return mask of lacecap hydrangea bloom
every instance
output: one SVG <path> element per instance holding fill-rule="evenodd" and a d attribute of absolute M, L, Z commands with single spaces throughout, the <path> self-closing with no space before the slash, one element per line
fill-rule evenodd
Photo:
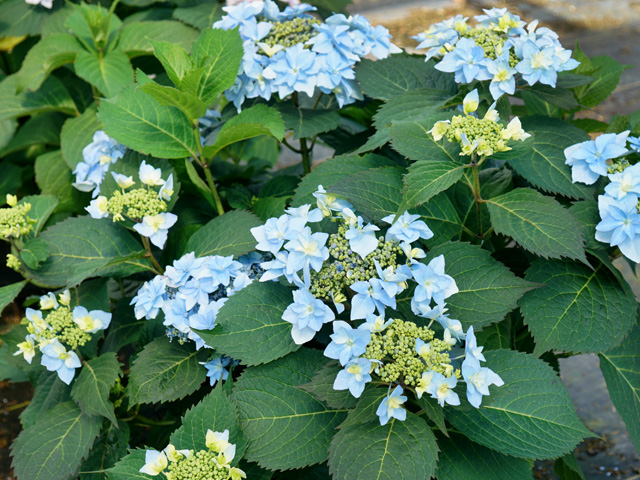
<path fill-rule="evenodd" d="M 134 222 L 133 229 L 142 236 L 149 238 L 150 242 L 159 248 L 163 248 L 167 238 L 168 230 L 177 222 L 177 215 L 166 212 L 168 203 L 174 195 L 174 189 L 173 174 L 169 175 L 167 179 L 163 179 L 161 169 L 152 166 L 143 161 L 139 168 L 138 177 L 135 181 L 133 177 L 111 172 L 113 177 L 120 189 L 115 191 L 110 198 L 100 195 L 92 201 L 86 209 L 92 218 L 98 219 L 111 217 L 114 222 L 128 219 Z M 139 182 L 139 186 L 135 186 Z"/>
<path fill-rule="evenodd" d="M 217 314 L 228 298 L 248 285 L 263 271 L 259 264 L 264 261 L 264 256 L 255 252 L 238 258 L 217 256 L 196 257 L 193 252 L 185 255 L 166 268 L 164 274 L 155 277 L 143 285 L 131 302 L 137 319 L 154 319 L 162 311 L 167 336 L 181 343 L 193 341 L 196 349 L 211 348 L 194 330 L 210 330 L 215 327 Z M 219 380 L 226 380 L 232 360 L 224 356 L 214 355 L 204 364 L 212 386 Z"/>
<path fill-rule="evenodd" d="M 604 194 L 598 197 L 600 221 L 596 226 L 595 238 L 599 241 L 619 248 L 622 254 L 636 263 L 640 263 L 640 164 L 630 164 L 626 156 L 633 153 L 637 154 L 640 139 L 629 136 L 629 130 L 618 134 L 612 133 L 600 135 L 594 139 L 571 146 L 565 149 L 566 164 L 571 165 L 573 181 L 592 185 L 601 177 L 605 178 Z"/>
<path fill-rule="evenodd" d="M 138 470 L 146 475 L 155 476 L 162 474 L 164 478 L 172 480 L 238 480 L 247 478 L 244 471 L 236 467 L 232 467 L 231 462 L 235 459 L 236 445 L 229 442 L 229 429 L 222 432 L 215 432 L 210 429 L 206 431 L 205 444 L 206 449 L 197 451 L 184 449 L 180 450 L 170 443 L 163 451 L 147 450 L 145 454 L 145 464 Z"/>
<path fill-rule="evenodd" d="M 316 208 L 308 205 L 287 209 L 282 216 L 269 219 L 264 225 L 251 229 L 257 242 L 256 249 L 273 255 L 274 259 L 260 264 L 264 271 L 259 281 L 285 281 L 296 288 L 292 293 L 292 301 L 281 317 L 292 325 L 291 334 L 296 345 L 316 340 L 319 331 L 324 328 L 330 339 L 324 350 L 325 356 L 338 362 L 341 367 L 332 386 L 336 390 L 347 390 L 358 399 L 369 383 L 388 385 L 389 392 L 376 411 L 383 426 L 392 417 L 402 421 L 406 418 L 405 404 L 409 390 L 419 398 L 426 392 L 442 405 L 459 405 L 458 396 L 453 390 L 459 381 L 466 381 L 468 402 L 477 407 L 481 404 L 482 396 L 489 395 L 489 385 L 503 385 L 499 376 L 479 363 L 485 360 L 471 326 L 465 333 L 460 322 L 446 314 L 446 299 L 458 292 L 455 280 L 445 272 L 445 260 L 442 255 L 421 262 L 427 255 L 419 243 L 434 236 L 420 216 L 408 212 L 383 218 L 380 226 L 368 222 L 354 211 L 354 207 L 347 201 L 329 193 L 320 185 L 314 195 L 317 200 Z M 410 304 L 413 314 L 424 319 L 426 326 L 400 319 L 394 312 L 397 307 L 397 297 L 411 291 Z M 327 217 L 336 224 L 335 233 L 325 233 L 309 226 Z M 436 321 L 439 325 L 441 334 L 430 328 Z M 464 343 L 465 349 L 455 348 Z"/>
<path fill-rule="evenodd" d="M 521 21 L 519 17 L 508 12 L 506 8 L 493 8 L 475 17 L 476 24 L 472 26 L 467 23 L 468 18 L 459 15 L 434 25 L 413 38 L 420 42 L 417 49 L 422 50 L 426 49 L 426 59 L 436 58 L 438 62 L 434 67 L 441 71 L 455 74 L 455 82 L 463 84 L 468 84 L 474 81 L 490 81 L 490 90 L 494 100 L 505 94 L 514 94 L 517 81 L 521 80 L 528 85 L 539 83 L 556 87 L 558 72 L 574 70 L 580 63 L 571 57 L 571 51 L 563 48 L 556 33 L 545 27 L 538 28 L 538 20 L 528 23 Z"/>
<path fill-rule="evenodd" d="M 70 292 L 67 290 L 56 296 L 52 291 L 40 298 L 40 310 L 26 308 L 26 315 L 28 333 L 24 341 L 18 344 L 18 351 L 13 355 L 22 355 L 30 365 L 38 350 L 41 354 L 40 363 L 50 371 L 55 371 L 64 383 L 69 384 L 74 377 L 76 369 L 82 367 L 80 359 L 75 350 L 89 342 L 94 334 L 109 327 L 112 317 L 111 313 L 99 310 L 89 311 L 81 306 L 70 307 L 71 298 Z"/>
<path fill-rule="evenodd" d="M 531 136 L 522 129 L 520 120 L 516 116 L 505 127 L 500 121 L 498 113 L 495 109 L 495 102 L 489 108 L 482 119 L 478 118 L 475 113 L 479 105 L 479 96 L 476 89 L 465 96 L 462 108 L 464 115 L 453 116 L 451 120 L 437 121 L 429 132 L 437 142 L 445 137 L 449 142 L 461 144 L 461 155 L 476 155 L 482 157 L 490 156 L 494 153 L 512 150 L 507 144 L 511 141 L 523 141 Z"/>
<path fill-rule="evenodd" d="M 109 170 L 110 166 L 123 157 L 127 149 L 126 147 L 107 135 L 104 131 L 99 130 L 95 132 L 92 142 L 85 147 L 82 152 L 83 156 L 83 160 L 77 164 L 73 172 L 77 176 L 73 186 L 79 190 L 87 192 L 91 192 L 94 198 L 100 194 L 100 187 L 105 175 Z"/>
<path fill-rule="evenodd" d="M 275 95 L 282 99 L 296 92 L 302 92 L 311 97 L 318 90 L 325 94 L 333 94 L 341 107 L 363 98 L 355 78 L 354 65 L 363 57 L 369 55 L 381 59 L 392 53 L 397 53 L 401 50 L 391 43 L 389 31 L 382 26 L 372 27 L 366 18 L 359 15 L 348 17 L 337 13 L 322 22 L 311 14 L 316 8 L 307 4 L 290 6 L 281 11 L 273 0 L 263 2 L 246 2 L 223 8 L 227 14 L 212 27 L 227 30 L 238 27 L 243 41 L 244 55 L 239 74 L 234 85 L 225 92 L 226 97 L 240 110 L 245 99 L 260 98 L 268 100 Z"/>
<path fill-rule="evenodd" d="M 8 206 L 0 209 L 0 237 L 5 240 L 10 241 L 17 239 L 30 234 L 33 230 L 33 225 L 37 222 L 28 216 L 31 209 L 31 204 L 27 202 L 19 203 L 17 197 L 8 193 L 6 196 L 6 203 Z"/>

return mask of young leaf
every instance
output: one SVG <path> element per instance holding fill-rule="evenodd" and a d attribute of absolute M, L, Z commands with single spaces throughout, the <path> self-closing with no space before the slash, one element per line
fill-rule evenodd
<path fill-rule="evenodd" d="M 438 435 L 438 443 L 441 452 L 438 464 L 438 480 L 470 480 L 521 479 L 532 478 L 532 464 L 526 460 L 512 457 L 469 441 L 464 435 L 452 433 L 450 438 Z"/>
<path fill-rule="evenodd" d="M 161 63 L 170 79 L 176 86 L 180 84 L 185 75 L 195 68 L 195 66 L 186 49 L 174 43 L 163 41 L 155 41 L 151 40 L 150 42 L 153 47 L 155 56 Z"/>
<path fill-rule="evenodd" d="M 534 353 L 538 355 L 550 350 L 578 352 L 601 352 L 618 345 L 636 323 L 637 307 L 633 294 L 626 281 L 620 281 L 606 264 L 594 260 L 593 268 L 571 261 L 551 260 L 538 259 L 527 271 L 525 279 L 545 286 L 527 293 L 519 302 L 524 319 L 536 341 Z"/>
<path fill-rule="evenodd" d="M 127 389 L 131 405 L 146 403 L 166 402 L 180 399 L 193 392 L 206 380 L 206 370 L 198 363 L 205 360 L 207 353 L 205 349 L 195 351 L 187 345 L 181 345 L 176 342 L 171 343 L 167 337 L 158 337 L 146 346 L 132 365 Z"/>
<path fill-rule="evenodd" d="M 245 458 L 271 470 L 280 469 L 300 468 L 325 461 L 327 457 L 327 448 L 336 428 L 345 418 L 347 410 L 331 410 L 307 392 L 296 387 L 311 381 L 315 373 L 325 362 L 325 358 L 319 350 L 303 349 L 270 363 L 245 370 L 236 384 L 231 398 L 238 407 L 240 423 L 248 442 Z"/>
<path fill-rule="evenodd" d="M 206 109 L 206 105 L 198 98 L 193 95 L 181 91 L 175 88 L 167 86 L 162 86 L 153 81 L 151 81 L 141 86 L 141 90 L 150 95 L 163 106 L 171 106 L 180 109 L 184 114 L 192 123 L 196 123 L 199 118 L 205 115 Z"/>
<path fill-rule="evenodd" d="M 405 479 L 430 479 L 435 471 L 438 454 L 438 447 L 433 433 L 424 419 L 408 411 L 406 421 L 399 421 L 393 418 L 383 427 L 377 420 L 341 428 L 332 440 L 329 452 L 329 467 L 334 479 L 339 480 Z"/>
<path fill-rule="evenodd" d="M 399 210 L 401 212 L 415 207 L 429 201 L 432 197 L 445 190 L 462 178 L 464 166 L 450 161 L 432 161 L 424 160 L 413 163 L 409 168 L 408 172 L 404 177 L 403 200 Z"/>
<path fill-rule="evenodd" d="M 33 195 L 31 196 L 23 197 L 18 204 L 30 203 L 31 207 L 27 216 L 36 222 L 33 226 L 33 231 L 32 235 L 38 235 L 57 206 L 58 202 L 57 198 L 51 195 Z"/>
<path fill-rule="evenodd" d="M 187 244 L 186 253 L 193 251 L 196 256 L 218 255 L 223 256 L 233 255 L 237 257 L 247 253 L 254 249 L 256 241 L 250 231 L 251 228 L 256 227 L 262 224 L 259 218 L 248 212 L 240 210 L 228 212 L 213 219 L 192 235 Z"/>
<path fill-rule="evenodd" d="M 282 315 L 287 307 L 292 303 L 291 289 L 275 282 L 254 282 L 230 297 L 220 310 L 216 318 L 216 325 L 212 332 L 198 331 L 205 342 L 219 352 L 238 360 L 243 364 L 251 366 L 270 362 L 298 349 L 291 336 L 291 324 L 282 319 Z"/>
<path fill-rule="evenodd" d="M 557 258 L 564 257 L 586 261 L 583 245 L 584 241 L 578 223 L 568 210 L 564 208 L 555 200 L 529 188 L 520 188 L 504 194 L 487 200 L 492 225 L 497 233 L 512 237 L 521 247 L 545 258 Z"/>
<path fill-rule="evenodd" d="M 481 407 L 477 409 L 469 405 L 466 399 L 462 399 L 462 405 L 447 411 L 447 420 L 459 431 L 475 442 L 505 454 L 520 458 L 531 459 L 555 458 L 571 451 L 586 436 L 591 435 L 577 417 L 570 398 L 555 371 L 545 362 L 527 354 L 506 350 L 485 351 L 488 366 L 500 376 L 505 383 L 502 387 L 490 386 L 490 395 L 484 397 Z"/>
<path fill-rule="evenodd" d="M 34 238 L 26 242 L 26 243 L 20 252 L 20 258 L 26 266 L 27 268 L 36 269 L 41 265 L 39 264 L 43 262 L 49 257 L 49 247 L 46 242 L 38 238 Z"/>
<path fill-rule="evenodd" d="M 118 50 L 113 50 L 104 54 L 92 53 L 84 51 L 78 54 L 75 64 L 77 75 L 92 85 L 93 85 L 108 98 L 115 96 L 120 90 L 133 83 L 133 69 L 126 54 Z"/>
<path fill-rule="evenodd" d="M 70 477 L 74 473 L 88 453 L 95 439 L 99 433 L 101 422 L 100 417 L 92 417 L 82 412 L 80 408 L 71 400 L 60 404 L 50 410 L 34 425 L 22 431 L 12 445 L 13 467 L 17 477 L 27 479 L 61 479 Z"/>
<path fill-rule="evenodd" d="M 71 396 L 80 406 L 85 413 L 89 415 L 100 415 L 108 419 L 115 424 L 116 420 L 114 413 L 114 408 L 108 399 L 111 388 L 121 374 L 120 364 L 114 354 L 110 353 L 106 353 L 98 357 L 93 359 L 85 363 L 77 379 L 74 383 L 71 392 Z"/>
<path fill-rule="evenodd" d="M 598 105 L 608 97 L 615 89 L 619 83 L 622 73 L 625 69 L 625 66 L 609 56 L 597 56 L 589 59 L 579 48 L 575 48 L 574 57 L 581 63 L 575 71 L 576 73 L 590 76 L 594 78 L 594 81 L 586 85 L 575 88 L 576 96 L 580 104 L 588 108 L 592 108 Z"/>
<path fill-rule="evenodd" d="M 600 367 L 604 376 L 612 401 L 626 425 L 633 443 L 637 450 L 640 450 L 640 424 L 638 420 L 640 416 L 640 326 L 636 326 L 627 339 L 619 346 L 607 352 L 600 354 Z"/>

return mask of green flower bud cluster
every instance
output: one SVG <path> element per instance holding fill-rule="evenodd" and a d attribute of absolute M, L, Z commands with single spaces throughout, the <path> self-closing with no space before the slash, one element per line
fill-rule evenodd
<path fill-rule="evenodd" d="M 394 382 L 403 381 L 405 385 L 416 386 L 423 373 L 429 369 L 441 373 L 446 376 L 450 376 L 453 370 L 449 354 L 451 346 L 442 340 L 434 338 L 434 332 L 426 327 L 419 327 L 413 322 L 394 319 L 392 324 L 385 330 L 381 332 L 374 332 L 365 352 L 362 356 L 371 360 L 377 360 L 383 363 L 376 372 L 384 382 Z M 417 338 L 430 344 L 429 352 L 420 356 L 416 351 L 416 342 Z"/>
<path fill-rule="evenodd" d="M 481 155 L 489 155 L 495 152 L 499 152 L 509 150 L 503 137 L 503 132 L 504 128 L 502 124 L 488 118 L 481 119 L 470 115 L 459 115 L 453 117 L 445 135 L 449 142 L 458 143 L 462 142 L 462 133 L 465 133 L 470 144 L 478 143 L 477 152 Z"/>
<path fill-rule="evenodd" d="M 5 238 L 13 237 L 17 238 L 32 232 L 33 226 L 37 221 L 30 219 L 27 215 L 31 208 L 31 204 L 27 203 L 17 205 L 11 206 L 7 208 L 0 208 L 0 236 Z"/>
<path fill-rule="evenodd" d="M 630 164 L 626 158 L 619 158 L 611 161 L 611 165 L 607 167 L 608 174 L 612 174 L 619 173 L 623 172 L 626 168 L 630 166 Z"/>
<path fill-rule="evenodd" d="M 11 269 L 17 271 L 19 271 L 21 267 L 21 263 L 19 259 L 16 255 L 12 254 L 7 254 L 6 259 L 6 266 Z"/>
<path fill-rule="evenodd" d="M 50 328 L 40 333 L 40 341 L 57 338 L 62 343 L 67 345 L 70 349 L 74 349 L 85 344 L 92 339 L 89 333 L 83 332 L 73 320 L 73 316 L 71 311 L 68 306 L 61 305 L 56 309 L 50 311 L 44 320 L 49 324 Z"/>
<path fill-rule="evenodd" d="M 484 49 L 485 57 L 495 60 L 502 53 L 506 39 L 500 32 L 482 27 L 477 27 L 471 28 L 461 33 L 461 36 L 473 39 L 477 45 Z M 509 63 L 511 67 L 515 67 L 520 61 L 513 50 L 511 48 L 510 53 Z"/>
<path fill-rule="evenodd" d="M 113 197 L 108 199 L 107 210 L 112 217 L 114 221 L 123 221 L 125 216 L 138 221 L 147 215 L 152 216 L 166 211 L 167 207 L 166 202 L 159 197 L 157 192 L 151 189 L 140 188 L 124 192 L 115 191 Z"/>
<path fill-rule="evenodd" d="M 165 474 L 168 480 L 228 480 L 230 473 L 228 467 L 219 465 L 216 459 L 219 455 L 215 452 L 210 450 L 202 450 L 194 454 L 192 449 L 188 457 L 181 457 L 178 461 L 169 463 L 168 471 Z"/>
<path fill-rule="evenodd" d="M 268 35 L 261 41 L 271 47 L 278 45 L 288 48 L 301 43 L 303 44 L 313 37 L 317 35 L 317 31 L 312 26 L 322 22 L 314 18 L 307 17 L 305 18 L 296 18 L 289 21 L 281 22 L 270 22 L 272 27 Z"/>
<path fill-rule="evenodd" d="M 310 292 L 317 298 L 331 300 L 332 296 L 337 300 L 345 295 L 347 287 L 358 281 L 367 281 L 372 278 L 378 278 L 374 260 L 378 262 L 383 269 L 389 266 L 397 267 L 398 263 L 398 255 L 404 255 L 397 240 L 385 241 L 383 236 L 379 237 L 378 247 L 364 259 L 350 249 L 349 242 L 344 235 L 349 229 L 344 220 L 339 227 L 337 233 L 330 235 L 327 243 L 330 255 L 319 272 L 312 272 Z"/>

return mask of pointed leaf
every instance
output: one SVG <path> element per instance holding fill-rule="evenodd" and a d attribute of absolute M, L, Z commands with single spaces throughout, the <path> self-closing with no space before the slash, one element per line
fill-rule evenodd
<path fill-rule="evenodd" d="M 77 75 L 88 82 L 93 85 L 108 98 L 112 97 L 125 87 L 133 83 L 133 70 L 126 54 L 118 50 L 114 50 L 100 55 L 84 51 L 78 54 L 75 65 Z"/>
<path fill-rule="evenodd" d="M 118 44 L 118 48 L 126 53 L 130 58 L 142 55 L 152 54 L 154 50 L 151 41 L 169 41 L 190 50 L 193 41 L 198 37 L 198 32 L 194 29 L 178 21 L 166 20 L 154 21 L 133 22 L 123 27 L 120 34 Z"/>
<path fill-rule="evenodd" d="M 85 413 L 89 415 L 100 415 L 108 419 L 116 425 L 116 419 L 114 413 L 114 408 L 108 399 L 111 388 L 121 374 L 120 364 L 114 354 L 106 353 L 98 357 L 93 359 L 85 363 L 77 379 L 74 383 L 71 393 L 72 398 L 77 402 Z"/>
<path fill-rule="evenodd" d="M 23 281 L 1 287 L 0 288 L 0 312 L 15 299 L 25 286 L 28 281 Z"/>
<path fill-rule="evenodd" d="M 403 201 L 399 211 L 401 212 L 415 207 L 429 201 L 432 197 L 445 190 L 462 178 L 464 166 L 448 161 L 419 161 L 412 164 L 404 178 Z"/>
<path fill-rule="evenodd" d="M 259 218 L 251 213 L 240 210 L 235 210 L 227 213 L 210 221 L 192 235 L 187 244 L 186 253 L 193 251 L 197 256 L 219 255 L 224 256 L 233 255 L 237 257 L 254 250 L 256 242 L 249 229 L 263 224 Z"/>

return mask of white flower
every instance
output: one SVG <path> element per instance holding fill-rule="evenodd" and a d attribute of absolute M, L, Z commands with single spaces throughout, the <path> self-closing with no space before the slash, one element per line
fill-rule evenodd
<path fill-rule="evenodd" d="M 147 185 L 154 186 L 158 186 L 163 184 L 164 182 L 161 177 L 162 174 L 161 169 L 157 168 L 157 169 L 143 161 L 140 166 L 139 175 L 141 182 Z"/>
<path fill-rule="evenodd" d="M 503 139 L 507 140 L 511 139 L 519 141 L 523 141 L 530 137 L 531 135 L 525 132 L 522 128 L 521 123 L 518 117 L 514 117 L 507 126 L 507 128 L 503 130 L 502 135 Z"/>
<path fill-rule="evenodd" d="M 54 309 L 58 308 L 58 303 L 55 296 L 52 292 L 49 292 L 49 293 L 40 297 L 40 304 L 41 310 L 47 310 Z"/>
<path fill-rule="evenodd" d="M 155 215 L 147 215 L 143 217 L 142 223 L 138 223 L 132 227 L 141 235 L 149 238 L 152 243 L 159 248 L 163 248 L 167 238 L 168 230 L 170 228 L 176 223 L 178 217 L 174 214 L 170 213 L 163 213 Z"/>
<path fill-rule="evenodd" d="M 163 472 L 168 466 L 168 460 L 166 454 L 163 452 L 159 452 L 155 450 L 147 450 L 145 457 L 145 464 L 139 471 L 148 475 L 156 476 Z"/>
<path fill-rule="evenodd" d="M 127 176 L 125 175 L 112 172 L 112 175 L 117 184 L 120 188 L 124 190 L 134 185 L 135 183 L 132 177 L 133 176 Z"/>
<path fill-rule="evenodd" d="M 225 459 L 228 463 L 232 461 L 235 456 L 236 450 L 236 445 L 229 442 L 229 430 L 227 429 L 222 432 L 214 432 L 209 429 L 206 434 L 206 447 L 217 453 L 224 455 Z"/>
<path fill-rule="evenodd" d="M 474 90 L 467 94 L 463 100 L 463 112 L 467 115 L 474 112 L 478 109 L 479 103 L 479 97 L 477 89 Z"/>
<path fill-rule="evenodd" d="M 173 174 L 170 174 L 169 176 L 160 189 L 159 194 L 160 198 L 166 201 L 170 201 L 174 193 Z"/>
<path fill-rule="evenodd" d="M 97 198 L 91 201 L 88 207 L 85 207 L 85 210 L 89 213 L 92 218 L 97 219 L 106 218 L 108 215 L 108 199 L 104 196 L 98 196 Z"/>

